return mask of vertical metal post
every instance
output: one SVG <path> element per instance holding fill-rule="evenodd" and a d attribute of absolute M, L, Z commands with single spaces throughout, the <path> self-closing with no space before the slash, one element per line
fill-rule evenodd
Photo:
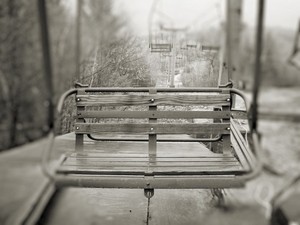
<path fill-rule="evenodd" d="M 78 152 L 82 152 L 83 150 L 84 135 L 82 134 L 76 134 L 75 139 L 75 151 Z M 81 113 L 81 112 L 85 110 L 85 106 L 77 106 L 77 115 Z M 81 90 L 81 88 L 79 88 L 77 93 L 78 95 L 82 95 L 86 94 L 84 90 Z M 84 123 L 84 119 L 82 118 L 78 118 L 77 117 L 76 122 Z M 76 102 L 80 102 L 81 100 L 76 94 Z M 74 128 L 77 129 L 77 127 Z"/>
<path fill-rule="evenodd" d="M 169 54 L 168 59 L 168 86 L 170 86 L 171 82 L 171 70 L 172 60 L 172 56 L 173 55 Z"/>
<path fill-rule="evenodd" d="M 176 61 L 176 32 L 173 31 L 172 34 L 173 46 L 171 54 L 171 67 L 170 74 L 171 72 L 170 76 L 171 74 L 170 81 L 170 87 L 173 88 L 175 87 L 174 82 L 175 73 Z"/>
<path fill-rule="evenodd" d="M 252 124 L 251 128 L 255 131 L 257 128 L 257 124 L 258 104 L 258 97 L 261 79 L 260 77 L 261 71 L 261 55 L 263 47 L 263 33 L 264 13 L 264 0 L 258 0 L 258 16 L 257 21 L 256 40 L 256 44 L 255 65 L 255 70 L 253 86 L 253 97 L 252 118 Z"/>
<path fill-rule="evenodd" d="M 80 81 L 80 71 L 81 53 L 81 23 L 82 5 L 82 0 L 77 0 L 77 10 L 76 27 L 76 63 L 76 81 Z"/>
<path fill-rule="evenodd" d="M 53 98 L 54 92 L 53 87 L 53 83 L 52 78 L 53 80 L 52 71 L 52 65 L 49 35 L 48 30 L 47 12 L 46 8 L 46 4 L 45 0 L 37 0 L 38 9 L 39 13 L 40 26 L 41 38 L 42 49 L 43 53 L 44 69 L 45 81 L 47 90 L 48 114 L 48 125 L 50 130 L 54 128 L 54 109 Z"/>
<path fill-rule="evenodd" d="M 156 136 L 155 131 L 154 129 L 154 134 L 149 134 L 149 156 L 150 162 L 156 161 L 157 145 L 157 134 Z M 150 105 L 149 107 L 149 111 L 155 111 L 157 110 L 157 106 L 155 105 Z M 149 118 L 149 123 L 157 123 L 157 119 L 155 118 Z M 156 94 L 157 92 L 157 90 L 155 89 L 150 89 L 149 92 L 149 94 Z M 153 98 L 149 100 L 152 102 L 150 103 L 154 103 L 155 101 L 155 99 Z"/>
<path fill-rule="evenodd" d="M 82 0 L 77 0 L 77 8 L 76 27 L 76 72 L 76 76 L 75 81 L 79 82 L 80 80 L 80 72 L 81 52 L 81 24 L 82 4 Z M 75 141 L 75 150 L 76 152 L 80 152 L 83 151 L 84 134 L 76 134 Z M 77 113 L 78 113 L 86 108 L 85 107 L 79 106 L 77 106 Z M 77 122 L 84 122 L 84 120 L 82 119 L 76 119 Z M 78 93 L 79 94 L 84 94 L 83 92 L 79 90 Z"/>
<path fill-rule="evenodd" d="M 224 85 L 231 81 L 233 82 L 233 86 L 236 87 L 237 81 L 239 78 L 238 70 L 239 60 L 239 48 L 240 38 L 241 24 L 242 4 L 242 0 L 227 0 L 226 17 L 226 21 L 224 31 L 223 29 L 224 35 L 224 39 L 223 37 L 220 65 L 220 71 L 219 76 L 218 85 Z"/>
<path fill-rule="evenodd" d="M 230 134 L 223 134 L 222 137 L 222 144 L 223 154 L 226 155 L 231 155 L 231 140 L 230 135 L 232 134 L 228 133 Z M 226 111 L 229 112 L 231 107 L 231 104 L 230 99 L 229 100 L 230 105 L 228 106 L 222 106 L 222 111 Z M 228 89 L 226 89 L 221 92 L 224 94 L 230 94 L 230 90 Z M 222 119 L 222 122 L 225 123 L 230 123 L 230 119 Z M 229 129 L 230 131 L 230 126 Z"/>

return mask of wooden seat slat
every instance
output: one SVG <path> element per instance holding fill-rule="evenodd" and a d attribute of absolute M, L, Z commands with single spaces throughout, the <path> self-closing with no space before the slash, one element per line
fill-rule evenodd
<path fill-rule="evenodd" d="M 186 119 L 200 118 L 211 119 L 217 119 L 230 118 L 230 112 L 226 111 L 150 111 L 110 111 L 112 110 L 108 111 L 84 110 L 86 111 L 81 111 L 77 118 L 134 118 L 138 119 L 151 118 L 156 118 L 158 119 L 162 118 L 175 119 L 179 118 Z"/>
<path fill-rule="evenodd" d="M 119 124 L 107 123 L 103 124 L 99 123 L 75 123 L 76 130 L 76 134 L 100 134 L 104 132 L 119 133 L 127 133 L 150 134 L 229 134 L 230 123 L 214 123 L 192 124 L 158 124 L 153 123 L 145 124 L 131 124 L 127 123 Z"/>
<path fill-rule="evenodd" d="M 170 95 L 160 94 L 138 95 L 127 95 L 77 95 L 76 100 L 77 98 L 77 106 L 132 106 L 137 105 L 141 106 L 142 105 L 146 106 L 167 105 L 204 105 L 225 106 L 229 106 L 231 102 L 227 100 L 231 98 L 229 94 L 204 95 L 189 95 L 191 94 L 183 95 Z"/>
<path fill-rule="evenodd" d="M 141 163 L 141 162 L 126 164 L 122 165 L 114 163 L 110 163 L 108 162 L 99 164 L 95 163 L 90 163 L 89 161 L 89 164 L 81 164 L 79 165 L 75 163 L 73 164 L 68 164 L 61 167 L 71 167 L 73 166 L 85 168 L 100 168 L 98 169 L 108 168 L 112 169 L 113 168 L 142 168 L 152 168 L 150 169 L 157 168 L 170 168 L 168 169 L 175 168 L 180 168 L 183 170 L 186 168 L 199 168 L 197 169 L 204 168 L 210 168 L 231 167 L 236 167 L 234 166 L 240 167 L 240 164 L 236 162 L 235 163 L 231 162 L 227 163 L 219 164 L 215 162 L 214 164 L 210 163 L 211 164 L 200 162 L 202 163 L 196 163 L 192 164 L 188 163 L 180 163 L 171 165 L 171 164 L 150 163 Z"/>
<path fill-rule="evenodd" d="M 79 154 L 75 154 L 73 153 L 66 157 L 61 166 L 57 168 L 57 172 L 63 174 L 87 174 L 110 175 L 122 175 L 131 174 L 142 175 L 150 172 L 157 175 L 168 174 L 223 174 L 235 172 L 242 172 L 242 167 L 236 158 L 223 155 L 215 156 L 215 155 L 203 157 L 159 157 L 150 160 L 148 157 L 131 157 L 125 154 L 122 156 L 116 156 L 105 157 L 99 153 L 95 153 Z M 98 158 L 94 157 L 98 155 Z"/>
<path fill-rule="evenodd" d="M 203 161 L 199 162 L 167 162 L 155 161 L 151 162 L 143 161 L 126 161 L 128 162 L 120 161 L 105 161 L 99 162 L 95 161 L 91 161 L 83 159 L 82 159 L 72 162 L 68 161 L 63 164 L 66 166 L 77 166 L 79 165 L 87 167 L 93 166 L 106 167 L 141 167 L 149 166 L 164 167 L 174 167 L 179 166 L 183 168 L 188 167 L 201 167 L 205 166 L 210 167 L 214 167 L 217 165 L 222 165 L 220 166 L 228 165 L 235 166 L 240 164 L 237 161 L 233 162 L 219 162 L 215 161 L 211 162 L 207 162 Z"/>
<path fill-rule="evenodd" d="M 97 163 L 109 161 L 110 162 L 146 162 L 150 161 L 148 157 L 130 157 L 126 156 L 128 157 L 103 157 L 99 158 L 91 157 L 68 157 L 65 162 L 70 163 L 82 160 L 83 161 L 85 160 L 91 162 L 99 162 Z M 196 163 L 203 162 L 237 162 L 236 158 L 232 157 L 228 158 L 213 158 L 191 157 L 187 158 L 179 157 L 156 157 L 156 161 L 159 162 L 169 162 L 173 163 L 192 162 L 198 162 Z"/>
<path fill-rule="evenodd" d="M 146 158 L 148 157 L 148 153 L 138 153 L 140 154 L 134 153 L 130 153 L 126 152 L 122 153 L 123 152 L 117 150 L 118 154 L 114 153 L 106 153 L 108 152 L 112 152 L 111 149 L 107 149 L 107 150 L 103 152 L 97 150 L 79 153 L 72 153 L 66 154 L 68 158 L 96 158 L 94 159 L 103 158 L 119 158 L 124 159 L 129 158 Z M 191 156 L 184 156 L 185 152 L 182 152 L 179 156 L 178 154 L 175 156 L 169 152 L 168 151 L 168 156 L 159 156 L 156 158 L 162 159 L 166 158 L 177 159 L 183 159 L 181 160 L 194 158 L 197 159 L 204 159 L 202 160 L 209 159 L 228 159 L 228 160 L 232 159 L 236 159 L 235 157 L 231 155 L 215 154 L 206 154 L 201 152 L 197 155 L 193 154 L 192 158 Z M 134 152 L 138 152 L 138 149 L 137 151 Z"/>

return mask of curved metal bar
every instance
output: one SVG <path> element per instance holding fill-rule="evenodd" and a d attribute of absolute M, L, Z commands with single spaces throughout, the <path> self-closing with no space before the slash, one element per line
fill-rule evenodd
<path fill-rule="evenodd" d="M 246 108 L 246 111 L 249 112 L 251 108 L 252 102 L 250 101 L 249 100 L 245 94 L 243 94 L 245 93 L 235 88 L 231 88 L 230 91 L 231 94 L 235 94 L 239 96 L 244 100 Z"/>
<path fill-rule="evenodd" d="M 54 142 L 55 136 L 55 132 L 54 128 L 52 128 L 49 133 L 48 138 L 49 142 L 46 148 L 43 153 L 42 158 L 42 171 L 46 177 L 47 176 L 50 179 L 54 180 L 54 173 L 49 167 L 49 163 Z M 77 89 L 71 89 L 67 91 L 60 97 L 57 107 L 57 112 L 59 117 L 61 116 L 63 105 L 65 100 L 71 95 L 77 93 Z"/>
<path fill-rule="evenodd" d="M 95 88 L 82 88 L 83 91 L 88 92 L 149 92 L 149 90 L 153 89 L 157 90 L 157 92 L 200 92 L 211 92 L 220 93 L 224 90 L 229 90 L 226 88 L 209 87 L 207 88 L 175 88 L 177 89 L 171 88 L 160 88 L 144 87 L 140 87 L 136 88 L 128 87 L 117 88 L 111 87 L 97 87 Z"/>
<path fill-rule="evenodd" d="M 47 177 L 52 180 L 54 180 L 54 172 L 49 168 L 49 164 L 48 164 L 50 157 L 51 154 L 50 154 L 53 147 L 55 134 L 53 129 L 49 132 L 48 137 L 49 144 L 48 142 L 48 144 L 43 152 L 42 157 L 42 163 L 41 165 L 43 174 Z"/>
<path fill-rule="evenodd" d="M 157 139 L 157 142 L 216 142 L 221 140 L 222 137 L 223 136 L 219 135 L 215 138 L 204 138 L 186 139 L 167 139 L 161 138 L 163 139 Z M 123 138 L 125 139 L 117 138 L 97 138 L 90 134 L 87 134 L 87 137 L 95 141 L 122 141 L 127 142 L 131 141 L 140 142 L 145 142 L 150 140 L 146 138 Z"/>
<path fill-rule="evenodd" d="M 228 83 L 219 85 L 220 88 L 230 88 L 234 85 L 233 84 L 232 82 L 226 82 Z"/>
<path fill-rule="evenodd" d="M 255 130 L 252 129 L 251 124 L 250 122 L 249 124 L 251 132 L 251 137 L 253 142 L 252 146 L 251 150 L 252 149 L 256 156 L 255 158 L 256 160 L 256 165 L 252 165 L 250 166 L 254 169 L 253 170 L 251 173 L 242 175 L 243 176 L 239 179 L 242 179 L 246 181 L 254 178 L 259 175 L 259 173 L 262 169 L 261 155 L 261 151 L 258 134 Z M 235 94 L 239 96 L 243 99 L 245 103 L 246 109 L 244 112 L 246 112 L 248 116 L 248 121 L 250 118 L 250 111 L 252 107 L 252 103 L 243 92 L 235 88 L 231 88 L 230 91 L 231 94 Z"/>
<path fill-rule="evenodd" d="M 71 95 L 77 93 L 77 89 L 75 88 L 71 89 L 70 89 L 62 94 L 58 102 L 56 110 L 57 110 L 57 112 L 59 115 L 60 116 L 62 111 L 63 105 L 66 98 Z"/>
<path fill-rule="evenodd" d="M 252 135 L 253 145 L 253 149 L 256 154 L 255 161 L 255 165 L 253 164 L 252 163 L 251 167 L 253 170 L 249 173 L 241 175 L 237 178 L 242 180 L 244 181 L 247 181 L 252 179 L 256 177 L 260 174 L 260 172 L 262 169 L 262 165 L 261 158 L 260 154 L 261 152 L 258 135 L 256 132 L 253 132 Z"/>

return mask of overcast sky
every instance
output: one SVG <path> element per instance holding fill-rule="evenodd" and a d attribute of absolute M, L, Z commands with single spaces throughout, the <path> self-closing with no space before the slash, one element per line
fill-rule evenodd
<path fill-rule="evenodd" d="M 179 27 L 190 26 L 192 25 L 196 28 L 200 28 L 204 26 L 213 26 L 219 23 L 222 18 L 224 18 L 224 9 L 226 1 L 224 0 L 158 0 L 156 10 L 165 14 L 163 17 L 170 17 L 173 21 L 175 26 Z M 265 24 L 269 27 L 280 27 L 295 30 L 300 17 L 300 0 L 267 0 L 266 5 Z M 116 12 L 118 13 L 126 14 L 132 28 L 137 34 L 144 35 L 148 34 L 148 17 L 151 10 L 153 0 L 116 0 Z M 256 22 L 256 0 L 243 0 L 243 22 L 251 26 L 254 26 Z"/>

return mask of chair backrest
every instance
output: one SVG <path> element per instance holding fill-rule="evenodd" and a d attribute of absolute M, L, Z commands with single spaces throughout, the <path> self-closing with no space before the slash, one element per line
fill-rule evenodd
<path fill-rule="evenodd" d="M 194 93 L 178 92 L 173 93 L 163 92 L 159 93 L 156 89 L 150 89 L 148 93 L 134 92 L 134 89 L 123 92 L 118 91 L 110 92 L 102 92 L 101 89 L 91 92 L 87 92 L 83 89 L 78 92 L 76 97 L 77 109 L 77 120 L 75 124 L 75 131 L 76 135 L 92 134 L 116 134 L 147 135 L 149 142 L 149 150 L 155 152 L 156 148 L 157 135 L 176 135 L 185 134 L 204 135 L 208 134 L 221 135 L 230 135 L 230 106 L 231 100 L 229 92 L 224 91 L 219 93 L 207 92 L 192 92 Z M 225 109 L 221 111 L 215 111 L 213 107 L 219 107 Z"/>

